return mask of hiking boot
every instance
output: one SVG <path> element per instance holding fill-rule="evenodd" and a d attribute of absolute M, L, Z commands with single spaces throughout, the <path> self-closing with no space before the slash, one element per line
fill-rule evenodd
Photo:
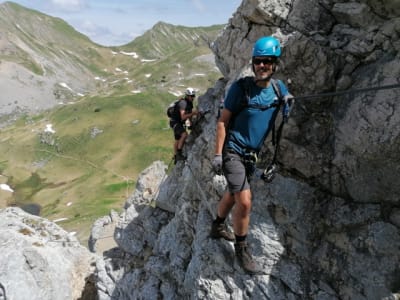
<path fill-rule="evenodd" d="M 240 265 L 247 273 L 252 274 L 257 274 L 261 273 L 262 269 L 261 268 L 253 258 L 249 251 L 249 247 L 246 241 L 242 241 L 244 242 L 239 242 L 234 244 L 235 250 L 235 254 L 238 260 Z"/>
<path fill-rule="evenodd" d="M 235 235 L 231 232 L 228 229 L 225 223 L 217 224 L 219 223 L 213 222 L 210 234 L 211 237 L 215 239 L 222 238 L 228 241 L 234 241 L 235 239 Z"/>

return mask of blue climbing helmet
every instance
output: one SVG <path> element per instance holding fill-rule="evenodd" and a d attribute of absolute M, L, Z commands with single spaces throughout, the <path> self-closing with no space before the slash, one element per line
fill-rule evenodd
<path fill-rule="evenodd" d="M 281 53 L 281 49 L 279 41 L 275 38 L 271 36 L 267 36 L 259 39 L 256 42 L 253 49 L 253 57 L 266 56 L 275 56 L 276 58 L 280 57 Z"/>

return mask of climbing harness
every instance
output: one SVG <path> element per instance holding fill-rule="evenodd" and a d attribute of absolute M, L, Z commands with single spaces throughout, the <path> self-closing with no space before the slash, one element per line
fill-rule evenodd
<path fill-rule="evenodd" d="M 275 147 L 275 151 L 272 162 L 269 167 L 270 171 L 275 171 L 276 167 L 271 168 L 270 166 L 275 166 L 276 164 L 279 142 L 282 134 L 283 124 L 287 122 L 291 108 L 294 102 L 292 96 L 283 96 L 280 85 L 277 80 L 273 79 L 270 80 L 271 85 L 277 98 L 274 102 L 267 105 L 254 104 L 250 104 L 250 81 L 255 80 L 251 75 L 238 80 L 238 84 L 244 92 L 244 100 L 240 104 L 240 109 L 233 114 L 232 118 L 235 118 L 244 108 L 251 108 L 263 111 L 270 109 L 275 108 L 272 118 L 274 119 L 274 123 L 272 126 L 272 140 Z M 257 152 L 251 149 L 245 149 L 244 154 L 241 159 L 245 167 L 248 180 L 250 180 L 256 169 L 257 157 Z M 275 130 L 275 119 L 282 106 L 282 121 L 277 130 Z M 264 136 L 264 141 L 267 136 Z M 232 125 L 232 119 L 230 123 Z"/>
<path fill-rule="evenodd" d="M 247 178 L 249 182 L 250 180 L 256 169 L 256 164 L 258 160 L 258 157 L 256 152 L 252 150 L 246 150 L 242 158 L 242 161 L 245 167 Z"/>

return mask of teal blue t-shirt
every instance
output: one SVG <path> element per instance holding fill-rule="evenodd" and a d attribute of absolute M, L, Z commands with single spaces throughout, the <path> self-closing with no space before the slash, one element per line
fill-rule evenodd
<path fill-rule="evenodd" d="M 248 91 L 249 99 L 247 107 L 243 107 L 243 103 L 247 103 L 246 97 L 246 93 L 241 84 L 237 81 L 232 84 L 224 101 L 224 107 L 232 113 L 232 117 L 227 136 L 227 146 L 242 155 L 245 153 L 246 149 L 259 152 L 265 139 L 273 126 L 278 111 L 276 105 L 264 110 L 257 107 L 266 107 L 278 101 L 278 97 L 275 93 L 272 84 L 265 88 L 258 87 L 253 80 L 248 80 Z M 282 96 L 289 95 L 288 91 L 286 87 L 282 82 L 278 80 Z"/>

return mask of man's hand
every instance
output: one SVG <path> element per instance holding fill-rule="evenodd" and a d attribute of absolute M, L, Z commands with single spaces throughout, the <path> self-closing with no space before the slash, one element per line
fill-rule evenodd
<path fill-rule="evenodd" d="M 212 164 L 212 166 L 216 174 L 221 175 L 222 175 L 222 155 L 220 154 L 216 154 L 213 159 Z"/>

